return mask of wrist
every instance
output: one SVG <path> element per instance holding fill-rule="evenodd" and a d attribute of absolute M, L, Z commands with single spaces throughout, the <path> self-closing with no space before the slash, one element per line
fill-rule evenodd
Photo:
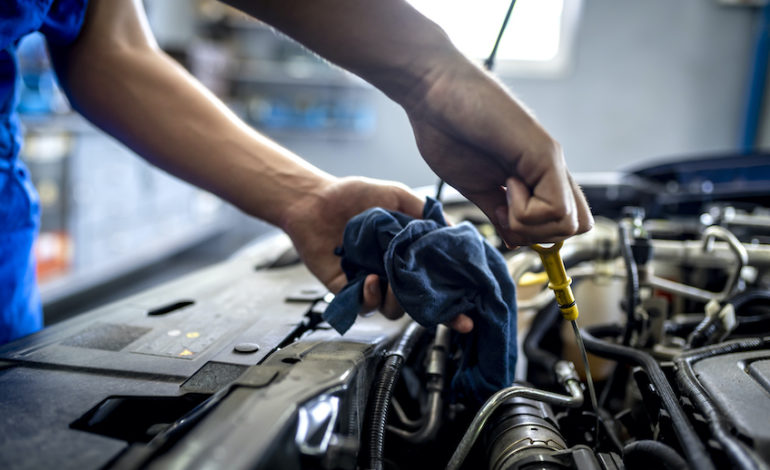
<path fill-rule="evenodd" d="M 419 115 L 430 109 L 433 95 L 442 88 L 442 84 L 456 79 L 463 75 L 469 75 L 476 67 L 466 58 L 446 38 L 433 46 L 427 46 L 415 52 L 407 62 L 403 65 L 402 76 L 408 77 L 408 81 L 404 83 L 396 96 L 388 94 L 395 101 L 400 104 L 409 115 Z M 444 35 L 443 30 L 439 34 Z"/>
<path fill-rule="evenodd" d="M 334 182 L 336 178 L 304 161 L 289 151 L 256 134 L 252 134 L 248 142 L 232 147 L 222 153 L 230 158 L 230 163 L 227 167 L 227 182 L 222 191 L 214 191 L 249 215 L 263 220 L 286 231 L 288 214 L 292 213 L 294 206 L 305 205 L 307 201 L 317 198 Z"/>
<path fill-rule="evenodd" d="M 324 173 L 306 176 L 298 185 L 292 187 L 290 191 L 286 191 L 278 207 L 280 208 L 274 223 L 292 238 L 296 228 L 305 225 L 317 212 L 316 208 L 323 207 L 331 188 L 338 182 L 339 178 Z"/>
<path fill-rule="evenodd" d="M 454 53 L 449 53 L 438 55 L 424 64 L 418 85 L 414 87 L 415 92 L 404 101 L 402 105 L 409 116 L 419 120 L 426 119 L 430 121 L 437 120 L 441 121 L 459 117 L 455 115 L 461 107 L 466 112 L 475 105 L 483 98 L 482 94 L 488 94 L 492 88 L 500 88 L 494 79 L 455 49 Z"/>

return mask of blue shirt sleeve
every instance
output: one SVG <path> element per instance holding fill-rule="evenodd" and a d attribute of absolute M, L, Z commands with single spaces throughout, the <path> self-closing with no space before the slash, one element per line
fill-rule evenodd
<path fill-rule="evenodd" d="M 82 27 L 85 16 L 87 4 L 87 0 L 55 0 L 52 4 L 45 19 L 39 30 L 45 35 L 48 41 L 54 44 L 66 45 L 72 43 L 77 37 Z"/>

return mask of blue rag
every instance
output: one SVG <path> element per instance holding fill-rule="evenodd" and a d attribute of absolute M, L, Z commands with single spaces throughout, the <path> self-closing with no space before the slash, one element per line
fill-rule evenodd
<path fill-rule="evenodd" d="M 407 215 L 378 208 L 369 209 L 351 219 L 345 229 L 342 247 L 336 250 L 342 258 L 341 264 L 349 282 L 335 297 L 324 313 L 324 317 L 341 335 L 350 328 L 362 306 L 362 294 L 365 277 L 369 274 L 376 274 L 389 283 L 401 307 L 416 321 L 426 327 L 448 322 L 462 312 L 474 319 L 474 330 L 468 334 L 457 335 L 463 356 L 460 367 L 452 380 L 451 387 L 455 398 L 482 403 L 494 392 L 513 383 L 517 353 L 515 288 L 502 255 L 483 238 L 471 224 L 465 223 L 449 227 L 444 219 L 440 202 L 427 197 L 422 219 L 414 219 Z"/>

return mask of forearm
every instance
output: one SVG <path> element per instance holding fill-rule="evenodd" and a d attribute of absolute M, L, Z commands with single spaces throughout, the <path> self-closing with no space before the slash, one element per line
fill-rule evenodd
<path fill-rule="evenodd" d="M 60 64 L 57 69 L 74 107 L 86 117 L 108 133 L 114 136 L 152 163 L 190 182 L 221 196 L 246 212 L 280 226 L 284 225 L 282 217 L 294 200 L 310 194 L 331 177 L 303 161 L 288 151 L 250 129 L 182 68 L 158 49 L 151 40 L 122 42 L 99 47 L 93 47 L 92 40 L 110 41 L 99 35 L 97 30 L 85 30 L 80 40 L 66 51 L 57 51 L 55 57 Z"/>
<path fill-rule="evenodd" d="M 528 142 L 535 133 L 541 141 L 548 138 L 532 116 L 509 92 L 488 74 L 458 51 L 442 29 L 415 10 L 404 0 L 223 0 L 235 7 L 277 28 L 327 59 L 363 77 L 401 105 L 412 119 L 426 119 L 436 126 L 470 141 L 484 144 L 489 151 L 497 152 L 505 140 Z M 471 126 L 465 121 L 468 114 L 474 115 Z"/>
<path fill-rule="evenodd" d="M 362 76 L 404 107 L 412 124 L 420 153 L 437 174 L 480 207 L 510 244 L 558 240 L 589 229 L 592 222 L 587 203 L 567 171 L 561 147 L 514 96 L 503 86 L 457 51 L 441 29 L 410 7 L 405 0 L 224 0 L 279 29 L 326 58 Z"/>
<path fill-rule="evenodd" d="M 435 77 L 447 62 L 455 64 L 466 62 L 439 27 L 416 11 L 405 0 L 223 0 L 233 6 L 273 26 L 327 59 L 355 73 L 370 82 L 408 110 L 420 102 Z"/>

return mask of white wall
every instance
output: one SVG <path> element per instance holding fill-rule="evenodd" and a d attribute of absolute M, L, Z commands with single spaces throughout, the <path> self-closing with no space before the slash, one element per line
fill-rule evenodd
<path fill-rule="evenodd" d="M 714 0 L 587 0 L 577 44 L 574 73 L 566 79 L 553 81 L 511 80 L 510 85 L 535 111 L 546 127 L 564 146 L 570 167 L 577 171 L 600 171 L 619 168 L 657 157 L 734 149 L 738 141 L 752 49 L 755 9 L 719 7 Z"/>

